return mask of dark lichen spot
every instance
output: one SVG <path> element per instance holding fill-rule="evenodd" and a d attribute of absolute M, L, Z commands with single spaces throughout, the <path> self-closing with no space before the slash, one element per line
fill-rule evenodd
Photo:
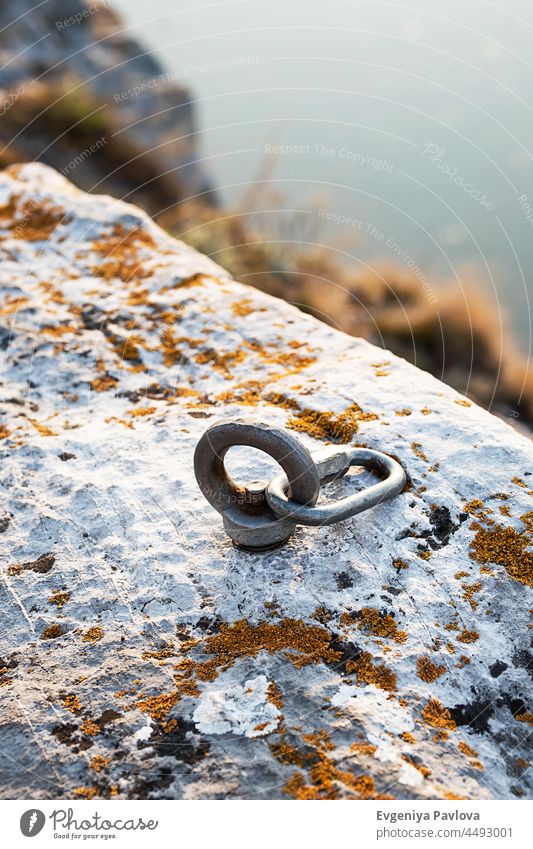
<path fill-rule="evenodd" d="M 486 733 L 489 729 L 489 721 L 495 712 L 492 701 L 483 701 L 479 700 L 468 704 L 463 704 L 450 708 L 450 712 L 457 726 L 463 726 L 467 725 L 474 731 L 478 733 Z"/>
<path fill-rule="evenodd" d="M 336 580 L 337 586 L 339 590 L 344 590 L 353 587 L 353 581 L 351 577 L 347 572 L 343 571 L 336 575 Z"/>
<path fill-rule="evenodd" d="M 65 462 L 71 459 L 75 459 L 76 455 L 72 453 L 66 452 L 62 452 L 62 453 L 58 455 L 59 459 Z"/>
<path fill-rule="evenodd" d="M 489 670 L 492 677 L 495 678 L 499 677 L 509 666 L 505 663 L 499 660 L 489 666 Z"/>

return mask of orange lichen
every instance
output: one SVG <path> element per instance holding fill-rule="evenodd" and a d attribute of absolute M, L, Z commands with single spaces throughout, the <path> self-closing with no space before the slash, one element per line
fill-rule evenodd
<path fill-rule="evenodd" d="M 524 713 L 518 714 L 514 717 L 517 721 L 526 723 L 533 726 L 533 714 L 529 711 L 525 711 Z"/>
<path fill-rule="evenodd" d="M 286 618 L 277 623 L 263 621 L 255 626 L 243 619 L 232 624 L 222 623 L 219 633 L 205 639 L 204 653 L 214 655 L 218 667 L 226 669 L 233 665 L 238 658 L 247 657 L 255 657 L 261 651 L 273 654 L 280 652 L 298 668 L 310 664 L 320 662 L 338 662 L 341 658 L 341 653 L 332 649 L 330 643 L 332 638 L 330 632 L 320 626 L 307 624 L 300 620 Z"/>
<path fill-rule="evenodd" d="M 429 462 L 429 461 L 425 453 L 423 452 L 421 443 L 417 442 L 412 442 L 410 447 L 413 452 L 417 457 L 425 462 Z"/>
<path fill-rule="evenodd" d="M 482 586 L 481 582 L 477 582 L 471 586 L 465 583 L 462 584 L 463 593 L 463 597 L 470 605 L 473 610 L 476 610 L 478 606 L 478 602 L 473 596 L 481 590 Z"/>
<path fill-rule="evenodd" d="M 395 415 L 399 417 L 404 417 L 409 416 L 413 413 L 412 412 L 409 408 L 405 408 L 395 411 Z"/>
<path fill-rule="evenodd" d="M 399 558 L 395 558 L 397 559 L 394 559 L 392 564 L 394 568 L 398 571 L 405 570 L 403 569 L 408 569 L 409 567 L 408 563 L 404 560 Z"/>
<path fill-rule="evenodd" d="M 369 743 L 352 743 L 349 750 L 355 754 L 366 756 L 373 757 L 377 750 L 377 746 Z"/>
<path fill-rule="evenodd" d="M 111 761 L 111 757 L 106 757 L 102 755 L 96 755 L 89 761 L 89 767 L 93 770 L 98 773 L 102 771 Z"/>
<path fill-rule="evenodd" d="M 383 664 L 374 665 L 372 655 L 368 652 L 363 652 L 359 658 L 355 661 L 346 661 L 346 670 L 348 674 L 356 673 L 358 682 L 368 684 L 372 684 L 381 689 L 392 692 L 396 691 L 397 683 L 397 677 L 395 673 Z"/>
<path fill-rule="evenodd" d="M 529 550 L 533 541 L 529 533 L 520 533 L 513 528 L 498 525 L 493 529 L 479 528 L 474 539 L 471 544 L 471 557 L 478 562 L 483 563 L 491 562 L 505 567 L 509 575 L 514 579 L 533 588 L 533 553 Z"/>
<path fill-rule="evenodd" d="M 41 640 L 48 640 L 55 639 L 63 635 L 62 625 L 56 623 L 45 628 L 41 635 Z"/>
<path fill-rule="evenodd" d="M 81 798 L 89 800 L 95 798 L 99 792 L 97 787 L 91 786 L 93 787 L 80 786 L 72 790 L 73 796 L 76 798 Z"/>
<path fill-rule="evenodd" d="M 451 730 L 456 730 L 456 724 L 449 710 L 437 699 L 431 698 L 422 710 L 421 715 L 426 723 L 435 728 L 443 728 Z"/>
<path fill-rule="evenodd" d="M 255 311 L 257 307 L 253 305 L 253 303 L 250 298 L 243 298 L 232 304 L 232 309 L 233 315 L 242 317 L 246 316 Z"/>
<path fill-rule="evenodd" d="M 403 732 L 400 734 L 400 738 L 405 742 L 409 744 L 415 744 L 416 742 L 416 738 L 409 732 Z"/>
<path fill-rule="evenodd" d="M 195 361 L 199 364 L 211 364 L 214 369 L 220 372 L 227 377 L 231 376 L 229 369 L 241 362 L 246 358 L 246 353 L 242 350 L 233 351 L 233 352 L 220 353 L 212 349 L 208 349 L 200 352 L 195 356 Z"/>
<path fill-rule="evenodd" d="M 454 403 L 461 406 L 466 407 L 470 407 L 472 406 L 471 402 L 465 399 L 454 399 Z"/>
<path fill-rule="evenodd" d="M 58 434 L 47 426 L 43 424 L 32 418 L 28 418 L 28 420 L 39 433 L 43 436 L 49 437 L 56 436 Z"/>
<path fill-rule="evenodd" d="M 294 772 L 284 786 L 283 791 L 297 800 L 327 799 L 331 800 L 344 798 L 359 799 L 386 798 L 382 796 L 376 796 L 373 777 L 366 775 L 356 776 L 350 772 L 338 768 L 331 754 L 335 748 L 327 734 L 323 732 L 318 734 L 304 736 L 304 741 L 312 748 L 305 760 L 308 767 L 309 784 L 301 772 Z"/>
<path fill-rule="evenodd" d="M 80 729 L 85 736 L 95 736 L 99 734 L 101 730 L 100 726 L 92 720 L 93 719 L 88 718 L 81 724 Z"/>
<path fill-rule="evenodd" d="M 457 636 L 457 640 L 463 643 L 472 643 L 478 640 L 480 635 L 476 630 L 463 629 Z"/>
<path fill-rule="evenodd" d="M 404 643 L 407 639 L 407 631 L 399 630 L 395 619 L 392 615 L 381 613 L 378 609 L 372 608 L 363 608 L 360 612 L 359 630 L 368 630 L 375 636 L 379 636 L 393 639 L 398 643 Z"/>
<path fill-rule="evenodd" d="M 471 758 L 475 758 L 478 756 L 478 752 L 473 748 L 465 742 L 461 741 L 458 744 L 458 749 L 467 757 Z"/>
<path fill-rule="evenodd" d="M 82 711 L 83 707 L 77 695 L 73 694 L 69 694 L 64 696 L 62 700 L 63 707 L 64 707 L 70 712 L 76 714 Z"/>
<path fill-rule="evenodd" d="M 281 692 L 274 681 L 270 681 L 267 688 L 267 698 L 273 705 L 279 709 L 283 708 L 283 697 Z"/>
<path fill-rule="evenodd" d="M 149 407 L 141 407 L 131 408 L 128 412 L 131 416 L 138 417 L 147 416 L 152 414 L 157 411 L 157 407 L 153 406 Z"/>
<path fill-rule="evenodd" d="M 445 665 L 437 665 L 433 663 L 429 656 L 424 655 L 417 658 L 417 673 L 420 679 L 428 683 L 430 683 L 436 680 L 447 671 Z"/>
<path fill-rule="evenodd" d="M 379 417 L 373 413 L 365 413 L 358 404 L 354 403 L 340 414 L 309 409 L 303 409 L 288 420 L 287 427 L 301 432 L 305 432 L 317 439 L 326 439 L 344 444 L 350 442 L 359 429 L 360 422 L 374 420 Z"/>
<path fill-rule="evenodd" d="M 477 515 L 481 511 L 482 511 L 484 506 L 482 501 L 479 499 L 472 499 L 464 504 L 463 511 L 471 515 Z"/>
<path fill-rule="evenodd" d="M 176 655 L 176 650 L 173 642 L 169 642 L 171 643 L 164 644 L 160 649 L 156 650 L 148 650 L 143 652 L 141 657 L 145 660 L 147 659 L 151 659 L 162 660 L 167 659 Z"/>
<path fill-rule="evenodd" d="M 54 590 L 52 594 L 48 599 L 49 603 L 56 605 L 58 609 L 62 608 L 70 598 L 71 594 L 67 591 L 58 590 Z"/>
<path fill-rule="evenodd" d="M 94 644 L 100 641 L 103 637 L 104 632 L 102 628 L 98 626 L 94 626 L 86 631 L 82 638 L 83 642 Z"/>
<path fill-rule="evenodd" d="M 148 714 L 153 721 L 160 722 L 165 720 L 172 709 L 180 699 L 180 694 L 176 691 L 168 693 L 165 693 L 139 700 L 133 706 L 138 708 L 144 713 Z"/>
<path fill-rule="evenodd" d="M 100 377 L 94 378 L 91 382 L 91 387 L 97 392 L 103 392 L 108 391 L 114 389 L 118 385 L 118 381 L 114 378 L 108 375 L 105 375 Z"/>

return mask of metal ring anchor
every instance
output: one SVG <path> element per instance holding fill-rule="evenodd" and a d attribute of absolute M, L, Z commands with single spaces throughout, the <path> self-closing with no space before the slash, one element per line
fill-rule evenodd
<path fill-rule="evenodd" d="M 398 494 L 404 487 L 406 480 L 405 472 L 396 460 L 380 452 L 362 448 L 329 448 L 312 455 L 296 437 L 278 428 L 248 420 L 211 425 L 198 442 L 194 457 L 195 474 L 200 488 L 206 498 L 222 516 L 226 532 L 237 545 L 248 550 L 266 550 L 285 543 L 299 524 L 318 526 L 342 521 Z M 244 445 L 261 449 L 278 461 L 284 471 L 269 483 L 258 481 L 245 487 L 239 486 L 228 475 L 224 465 L 224 455 L 233 445 Z M 384 479 L 360 492 L 332 504 L 315 506 L 321 484 L 341 477 L 353 466 L 361 466 L 379 473 Z"/>
<path fill-rule="evenodd" d="M 213 425 L 206 430 L 196 446 L 194 457 L 194 470 L 199 487 L 208 501 L 222 516 L 226 532 L 238 546 L 253 550 L 264 550 L 283 544 L 295 530 L 296 522 L 288 518 L 280 518 L 273 513 L 266 500 L 265 494 L 267 482 L 257 481 L 247 487 L 240 486 L 230 478 L 224 465 L 224 456 L 231 447 L 239 445 L 253 447 L 262 450 L 276 460 L 285 472 L 284 479 L 292 497 L 300 504 L 312 505 L 316 503 L 320 487 L 319 475 L 310 453 L 296 437 L 270 425 L 242 419 Z"/>
<path fill-rule="evenodd" d="M 285 475 L 281 474 L 272 480 L 266 489 L 266 499 L 274 513 L 281 517 L 290 518 L 299 524 L 311 526 L 329 525 L 352 517 L 398 494 L 403 488 L 406 482 L 405 472 L 398 462 L 389 456 L 374 450 L 363 448 L 352 448 L 321 460 L 317 455 L 313 455 L 322 482 L 330 478 L 336 464 L 339 468 L 337 476 L 343 476 L 351 466 L 359 466 L 376 472 L 385 477 L 381 481 L 350 496 L 329 504 L 309 507 L 296 502 L 293 498 L 288 497 L 288 483 Z"/>

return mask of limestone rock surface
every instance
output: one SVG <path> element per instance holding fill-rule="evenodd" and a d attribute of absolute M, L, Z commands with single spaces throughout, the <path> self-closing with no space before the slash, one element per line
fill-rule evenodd
<path fill-rule="evenodd" d="M 335 331 L 282 302 L 233 281 L 219 266 L 163 233 L 140 210 L 107 197 L 84 194 L 44 165 L 13 166 L 0 176 L 2 406 L 0 719 L 1 779 L 3 798 L 531 798 L 533 566 L 532 450 L 527 440 L 432 377 L 389 353 Z M 337 440 L 378 448 L 400 459 L 410 479 L 403 494 L 347 522 L 323 528 L 299 528 L 286 547 L 260 556 L 234 549 L 217 514 L 197 489 L 192 466 L 194 446 L 209 423 L 245 415 L 292 429 L 312 451 Z M 272 473 L 267 459 L 236 448 L 227 462 L 243 481 Z M 323 498 L 339 498 L 368 482 L 368 474 L 354 474 L 324 490 Z"/>

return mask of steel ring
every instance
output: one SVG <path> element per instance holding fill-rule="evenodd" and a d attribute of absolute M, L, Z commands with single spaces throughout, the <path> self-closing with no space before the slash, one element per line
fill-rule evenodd
<path fill-rule="evenodd" d="M 364 448 L 355 448 L 346 452 L 350 467 L 361 466 L 385 476 L 383 480 L 353 495 L 333 503 L 321 506 L 306 506 L 289 497 L 287 476 L 281 474 L 273 479 L 266 489 L 266 499 L 272 510 L 277 516 L 289 519 L 299 524 L 314 526 L 326 525 L 342 521 L 366 510 L 385 500 L 393 497 L 402 490 L 406 482 L 406 475 L 400 464 L 391 457 L 380 452 Z"/>
<path fill-rule="evenodd" d="M 286 473 L 281 476 L 295 504 L 311 506 L 315 504 L 320 490 L 320 481 L 318 472 L 310 452 L 297 438 L 278 428 L 259 422 L 243 419 L 236 421 L 217 423 L 207 429 L 196 446 L 194 457 L 194 470 L 199 487 L 208 501 L 223 517 L 226 530 L 235 543 L 245 548 L 256 549 L 270 548 L 285 542 L 294 530 L 296 523 L 291 519 L 278 517 L 270 508 L 265 498 L 266 482 L 251 489 L 237 484 L 228 474 L 224 464 L 224 457 L 230 447 L 242 445 L 260 449 L 275 459 Z"/>

